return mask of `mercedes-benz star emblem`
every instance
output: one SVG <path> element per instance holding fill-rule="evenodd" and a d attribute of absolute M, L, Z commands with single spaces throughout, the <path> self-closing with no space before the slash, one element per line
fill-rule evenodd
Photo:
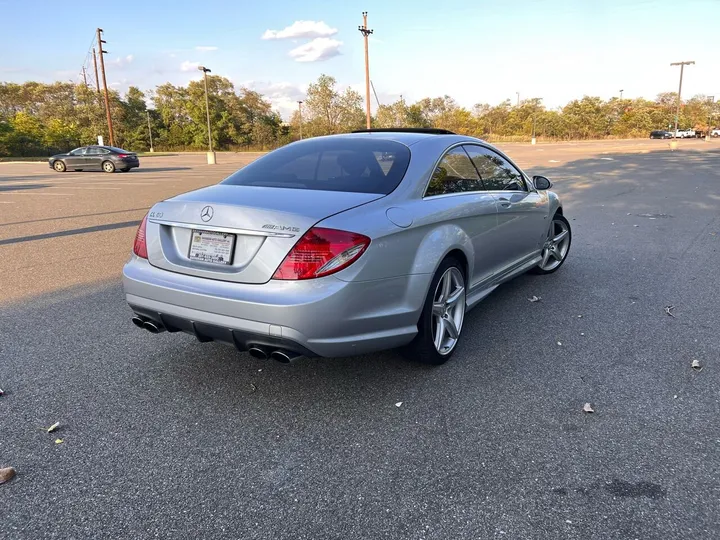
<path fill-rule="evenodd" d="M 201 219 L 203 222 L 207 222 L 211 220 L 214 214 L 214 209 L 210 206 L 205 206 L 201 211 Z"/>

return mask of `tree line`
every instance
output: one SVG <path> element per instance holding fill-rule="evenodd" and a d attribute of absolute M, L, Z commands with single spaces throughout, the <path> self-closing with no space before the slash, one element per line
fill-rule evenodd
<path fill-rule="evenodd" d="M 674 124 L 677 93 L 667 92 L 658 95 L 655 100 L 585 97 L 571 101 L 562 108 L 547 109 L 539 98 L 526 99 L 515 105 L 509 99 L 497 105 L 477 104 L 471 110 L 461 106 L 450 96 L 423 99 L 410 104 L 402 100 L 379 106 L 373 118 L 374 127 L 434 127 L 483 138 L 491 141 L 528 140 L 534 135 L 540 139 L 554 140 L 647 137 L 652 129 L 665 129 Z M 285 123 L 264 96 L 247 88 L 236 88 L 228 79 L 218 76 L 208 76 L 209 104 L 214 148 L 220 150 L 268 150 L 301 138 L 345 132 L 365 127 L 364 99 L 359 93 L 349 88 L 341 91 L 333 77 L 322 74 L 309 88 L 301 110 L 295 111 Z M 96 142 L 99 134 L 109 143 L 103 97 L 98 92 L 82 84 L 59 82 L 49 84 L 27 82 L 23 84 L 0 83 L 0 156 L 43 156 Z M 146 93 L 133 85 L 124 95 L 111 90 L 110 103 L 116 145 L 134 151 L 147 151 L 150 147 L 150 128 L 155 151 L 206 150 L 207 138 L 204 83 L 192 80 L 186 87 L 165 83 Z M 678 127 L 705 130 L 720 121 L 720 108 L 705 96 L 698 95 L 682 102 Z"/>

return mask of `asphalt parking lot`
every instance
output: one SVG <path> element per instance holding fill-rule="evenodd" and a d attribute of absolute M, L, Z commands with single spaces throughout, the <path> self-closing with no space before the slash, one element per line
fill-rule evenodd
<path fill-rule="evenodd" d="M 370 538 L 407 539 L 712 539 L 720 537 L 720 142 L 681 141 L 678 151 L 670 152 L 664 140 L 549 145 L 501 145 L 526 171 L 550 176 L 564 202 L 575 235 L 567 264 L 552 276 L 523 276 L 501 287 L 465 318 L 464 340 L 451 363 L 435 368 L 413 364 L 392 352 L 345 359 L 305 359 L 290 365 L 257 360 L 223 345 L 198 343 L 187 335 L 152 335 L 133 327 L 118 279 L 139 221 L 153 201 L 218 181 L 257 155 L 219 154 L 217 167 L 204 164 L 204 154 L 144 157 L 139 170 L 113 175 L 91 172 L 57 174 L 42 163 L 0 164 L 0 389 L 0 467 L 14 465 L 18 477 L 0 488 L 0 538 L 216 538 L 271 539 Z M 60 421 L 57 433 L 42 429 Z M 596 412 L 582 413 L 587 401 Z"/>

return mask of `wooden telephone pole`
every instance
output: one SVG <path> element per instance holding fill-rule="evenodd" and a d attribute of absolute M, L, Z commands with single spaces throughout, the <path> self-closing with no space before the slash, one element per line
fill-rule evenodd
<path fill-rule="evenodd" d="M 99 77 L 98 73 L 97 58 L 96 50 L 93 46 L 92 52 L 93 50 L 93 59 L 95 76 L 96 88 L 98 96 L 100 95 Z"/>
<path fill-rule="evenodd" d="M 113 126 L 111 116 L 109 99 L 106 78 L 104 62 L 104 57 L 103 55 L 109 52 L 103 49 L 103 44 L 107 42 L 101 39 L 103 30 L 101 28 L 97 28 L 97 41 L 98 43 L 100 60 L 102 76 L 104 92 L 104 96 L 107 120 L 109 133 L 110 145 L 115 147 L 114 139 Z"/>
<path fill-rule="evenodd" d="M 358 27 L 358 29 L 364 37 L 365 61 L 366 89 L 366 125 L 367 129 L 371 129 L 370 96 L 370 87 L 369 64 L 368 41 L 368 36 L 374 32 L 367 28 L 367 12 L 362 12 L 363 18 L 363 25 Z"/>

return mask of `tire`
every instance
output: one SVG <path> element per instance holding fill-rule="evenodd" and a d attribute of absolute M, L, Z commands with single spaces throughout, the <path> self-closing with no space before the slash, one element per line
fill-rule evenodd
<path fill-rule="evenodd" d="M 53 163 L 53 169 L 57 172 L 65 172 L 66 170 L 66 166 L 64 162 L 59 160 Z"/>
<path fill-rule="evenodd" d="M 462 264 L 453 257 L 448 257 L 441 264 L 431 282 L 429 289 L 418 324 L 418 333 L 412 342 L 402 350 L 402 354 L 410 360 L 431 365 L 441 365 L 448 361 L 454 353 L 461 338 L 466 306 L 466 282 L 465 271 Z M 446 278 L 450 280 L 450 291 L 451 305 L 444 301 L 448 297 L 443 289 Z M 436 340 L 438 327 L 443 333 L 443 338 Z M 434 312 L 434 308 L 445 312 L 442 317 Z M 456 332 L 448 331 L 450 323 Z M 450 333 L 455 333 L 456 337 L 452 338 Z"/>
<path fill-rule="evenodd" d="M 572 240 L 572 234 L 570 225 L 567 219 L 557 212 L 552 220 L 550 229 L 548 233 L 548 238 L 542 250 L 543 259 L 538 265 L 531 270 L 531 273 L 542 275 L 551 274 L 558 270 L 564 263 L 569 252 Z M 567 233 L 560 238 L 561 231 Z"/>
<path fill-rule="evenodd" d="M 102 164 L 102 170 L 107 173 L 114 173 L 115 171 L 115 165 L 110 161 L 103 161 Z"/>

